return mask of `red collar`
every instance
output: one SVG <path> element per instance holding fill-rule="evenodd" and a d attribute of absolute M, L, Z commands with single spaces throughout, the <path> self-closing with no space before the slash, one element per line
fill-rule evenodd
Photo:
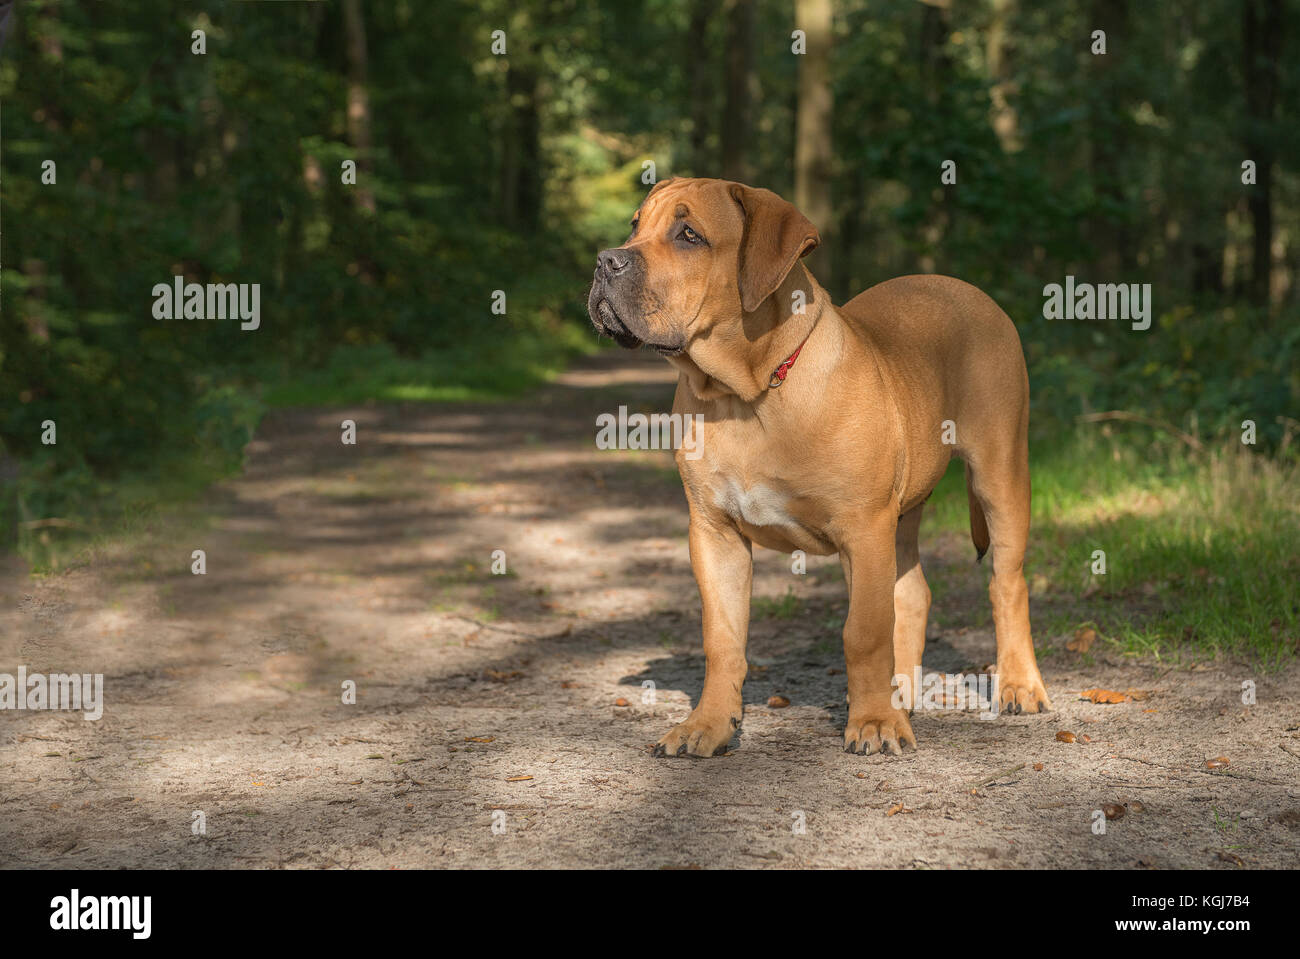
<path fill-rule="evenodd" d="M 812 329 L 795 351 L 778 366 L 773 371 L 769 381 L 769 388 L 776 388 L 782 385 L 811 334 Z"/>

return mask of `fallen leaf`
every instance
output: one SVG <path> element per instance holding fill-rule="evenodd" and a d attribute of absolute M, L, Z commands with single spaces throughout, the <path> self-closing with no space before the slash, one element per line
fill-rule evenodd
<path fill-rule="evenodd" d="M 1055 734 L 1055 739 L 1060 742 L 1067 743 L 1073 743 L 1076 741 L 1076 737 L 1073 732 L 1065 731 L 1060 731 Z"/>
<path fill-rule="evenodd" d="M 1127 693 L 1097 688 L 1084 690 L 1080 694 L 1081 698 L 1089 700 L 1097 704 L 1111 704 L 1129 701 L 1131 697 Z"/>
<path fill-rule="evenodd" d="M 1034 771 L 1044 771 L 1044 764 L 1040 763 L 1034 763 L 1033 766 Z"/>
<path fill-rule="evenodd" d="M 1094 629 L 1085 627 L 1076 631 L 1073 638 L 1066 646 L 1067 650 L 1079 653 L 1086 653 L 1097 639 L 1097 634 Z"/>
<path fill-rule="evenodd" d="M 485 743 L 490 743 L 494 741 L 496 737 L 485 737 L 482 736 L 478 737 L 465 737 L 464 742 Z"/>
<path fill-rule="evenodd" d="M 1092 738 L 1087 734 L 1083 734 L 1079 736 L 1079 742 L 1086 744 L 1092 742 Z"/>
<path fill-rule="evenodd" d="M 628 701 L 624 698 L 619 698 L 613 703 L 617 707 L 626 707 L 630 705 Z"/>
<path fill-rule="evenodd" d="M 1225 756 L 1219 756 L 1206 761 L 1205 766 L 1209 769 L 1217 769 L 1225 767 L 1230 764 L 1229 758 Z"/>
<path fill-rule="evenodd" d="M 790 704 L 790 700 L 784 696 L 778 695 L 772 695 L 767 702 L 768 707 L 774 709 L 787 708 Z"/>
<path fill-rule="evenodd" d="M 906 807 L 900 802 L 891 806 L 885 816 L 890 817 L 899 813 L 909 813 L 914 811 Z"/>

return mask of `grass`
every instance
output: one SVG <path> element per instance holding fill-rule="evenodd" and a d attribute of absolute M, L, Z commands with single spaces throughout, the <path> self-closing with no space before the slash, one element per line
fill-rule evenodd
<path fill-rule="evenodd" d="M 319 406 L 343 406 L 374 402 L 492 402 L 513 398 L 541 384 L 562 370 L 575 355 L 597 349 L 595 337 L 575 324 L 562 324 L 549 336 L 510 336 L 499 342 L 468 344 L 418 357 L 399 356 L 387 345 L 341 347 L 333 352 L 323 368 L 271 376 L 261 398 L 268 407 Z"/>
<path fill-rule="evenodd" d="M 88 479 L 78 497 L 69 497 L 60 510 L 60 526 L 27 526 L 22 521 L 26 511 L 20 509 L 16 550 L 34 575 L 46 575 L 97 560 L 125 560 L 134 548 L 166 528 L 170 535 L 196 534 L 207 527 L 210 519 L 195 509 L 199 497 L 214 481 L 232 472 L 212 457 L 197 452 L 170 456 L 158 462 L 149 470 L 124 474 L 112 482 Z M 21 478 L 16 493 L 11 488 L 3 493 L 11 501 L 23 493 Z"/>
<path fill-rule="evenodd" d="M 775 619 L 784 620 L 793 618 L 802 608 L 802 602 L 795 594 L 792 588 L 788 588 L 783 596 L 775 598 L 759 596 L 755 596 L 752 601 L 753 614 L 756 619 Z"/>
<path fill-rule="evenodd" d="M 1054 448 L 1032 448 L 1033 496 L 1031 543 L 1026 565 L 1036 635 L 1061 635 L 1090 624 L 1119 652 L 1155 658 L 1245 656 L 1267 666 L 1296 656 L 1300 641 L 1300 465 L 1267 459 L 1234 442 L 1200 454 L 1132 432 L 1111 433 L 1087 427 Z M 932 497 L 921 536 L 940 530 L 968 536 L 966 500 L 961 466 L 954 464 Z M 1106 574 L 1093 573 L 1096 550 L 1105 551 Z M 938 598 L 945 585 L 927 572 Z"/>

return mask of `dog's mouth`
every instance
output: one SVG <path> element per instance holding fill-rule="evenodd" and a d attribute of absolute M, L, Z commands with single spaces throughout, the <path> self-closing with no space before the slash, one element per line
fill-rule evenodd
<path fill-rule="evenodd" d="M 608 299 L 603 296 L 596 300 L 592 313 L 594 324 L 600 332 L 611 337 L 621 346 L 628 349 L 633 349 L 643 346 L 649 347 L 664 357 L 677 356 L 684 352 L 684 345 L 658 344 L 642 340 L 632 333 L 617 313 Z"/>
<path fill-rule="evenodd" d="M 628 349 L 635 349 L 642 345 L 642 341 L 630 332 L 615 311 L 607 299 L 602 298 L 596 302 L 594 319 L 599 330 L 612 338 L 622 347 Z"/>

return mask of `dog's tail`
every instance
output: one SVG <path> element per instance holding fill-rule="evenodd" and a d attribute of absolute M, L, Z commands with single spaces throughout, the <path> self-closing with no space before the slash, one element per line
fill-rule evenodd
<path fill-rule="evenodd" d="M 990 541 L 988 526 L 984 512 L 973 490 L 972 483 L 972 471 L 969 464 L 965 464 L 965 475 L 968 498 L 970 522 L 972 540 L 977 552 L 977 562 L 982 560 L 988 549 Z"/>

